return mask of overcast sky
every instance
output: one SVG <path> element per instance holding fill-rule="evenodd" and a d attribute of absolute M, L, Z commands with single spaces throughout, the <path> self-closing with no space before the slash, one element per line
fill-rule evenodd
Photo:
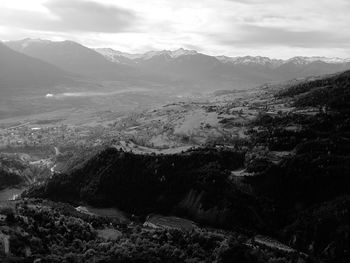
<path fill-rule="evenodd" d="M 121 51 L 137 53 L 151 50 L 174 49 L 180 48 L 193 49 L 207 54 L 236 56 L 247 55 L 259 55 L 280 58 L 287 58 L 300 55 L 311 56 L 350 57 L 350 0 L 97 0 L 0 0 L 0 40 L 15 40 L 29 37 L 56 40 L 73 40 L 90 47 L 110 47 Z"/>

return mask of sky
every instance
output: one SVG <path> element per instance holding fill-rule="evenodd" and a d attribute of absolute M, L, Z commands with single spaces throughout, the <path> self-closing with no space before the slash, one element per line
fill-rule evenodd
<path fill-rule="evenodd" d="M 244 56 L 244 55 L 265 56 L 284 59 L 296 56 L 320 56 L 350 58 L 350 0 L 344 0 L 97 0 L 0 0 L 0 40 L 16 40 L 26 38 L 37 38 L 55 40 L 72 40 L 89 47 L 108 47 L 125 52 L 142 53 L 152 50 L 172 50 L 180 48 L 192 49 L 211 55 Z"/>

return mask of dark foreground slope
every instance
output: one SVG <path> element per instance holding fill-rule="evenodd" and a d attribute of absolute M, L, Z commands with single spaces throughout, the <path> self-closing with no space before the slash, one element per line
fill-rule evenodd
<path fill-rule="evenodd" d="M 231 262 L 252 263 L 265 263 L 278 262 L 301 263 L 316 262 L 297 252 L 283 252 L 265 246 L 244 235 L 233 232 L 228 232 L 211 229 L 201 229 L 197 228 L 191 231 L 182 231 L 174 229 L 153 229 L 134 223 L 129 225 L 119 224 L 107 218 L 100 218 L 82 214 L 76 211 L 69 205 L 47 201 L 18 201 L 15 208 L 0 208 L 0 213 L 8 215 L 6 221 L 0 223 L 0 230 L 3 234 L 2 238 L 8 236 L 12 253 L 6 256 L 0 252 L 0 262 L 66 262 L 92 262 L 96 263 L 133 262 L 150 262 L 154 263 L 173 262 L 209 262 L 227 263 Z"/>
<path fill-rule="evenodd" d="M 286 88 L 275 95 L 276 99 L 286 102 L 296 107 L 297 111 L 272 117 L 268 115 L 261 115 L 256 121 L 264 131 L 254 133 L 255 145 L 265 145 L 269 150 L 278 151 L 288 151 L 293 150 L 293 154 L 277 165 L 268 162 L 262 157 L 259 161 L 265 165 L 256 166 L 252 165 L 252 169 L 259 167 L 258 175 L 251 179 L 251 183 L 254 184 L 258 194 L 269 198 L 273 201 L 284 216 L 275 222 L 281 226 L 280 234 L 284 237 L 287 242 L 300 249 L 316 254 L 330 262 L 347 262 L 350 257 L 350 234 L 350 116 L 350 71 L 340 74 Z M 294 130 L 288 129 L 288 127 L 300 127 Z"/>
<path fill-rule="evenodd" d="M 244 162 L 244 154 L 224 150 L 204 149 L 192 151 L 180 154 L 159 156 L 145 155 L 138 155 L 119 151 L 110 147 L 88 161 L 81 167 L 67 174 L 60 174 L 55 176 L 45 185 L 31 191 L 30 196 L 42 197 L 74 203 L 85 202 L 98 206 L 116 206 L 123 210 L 134 214 L 143 215 L 150 213 L 171 213 L 184 214 L 198 221 L 218 226 L 223 226 L 229 228 L 233 226 L 240 227 L 261 228 L 266 227 L 267 223 L 263 218 L 264 210 L 263 202 L 239 190 L 229 179 L 230 171 L 242 167 Z"/>
<path fill-rule="evenodd" d="M 350 176 L 350 71 L 342 74 L 319 80 L 300 84 L 279 92 L 276 97 L 283 100 L 293 98 L 289 103 L 295 106 L 299 111 L 292 114 L 282 114 L 273 117 L 266 115 L 261 116 L 255 121 L 265 128 L 264 132 L 254 134 L 255 143 L 265 145 L 272 151 L 286 151 L 293 150 L 293 155 L 283 161 L 280 165 L 273 167 L 268 167 L 261 178 L 261 184 L 265 187 L 263 191 L 286 206 L 302 208 L 315 203 L 322 202 L 341 195 L 349 194 Z M 313 107 L 314 112 L 301 112 Z M 286 128 L 295 126 L 299 129 L 293 130 Z"/>
<path fill-rule="evenodd" d="M 139 155 L 121 152 L 114 149 L 107 149 L 66 174 L 60 174 L 55 176 L 45 184 L 28 191 L 27 196 L 47 198 L 74 203 L 86 202 L 93 205 L 116 206 L 131 213 L 142 215 L 153 212 L 183 215 L 200 222 L 228 229 L 245 229 L 249 232 L 269 234 L 314 257 L 319 262 L 348 262 L 350 258 L 350 150 L 350 86 L 350 71 L 340 74 L 298 84 L 279 90 L 269 102 L 273 106 L 284 104 L 294 109 L 288 112 L 272 114 L 266 109 L 251 124 L 249 147 L 237 152 L 230 150 L 202 149 L 175 155 L 161 156 Z M 240 178 L 234 177 L 232 171 L 244 166 L 250 176 Z M 271 154 L 289 152 L 289 155 L 276 162 L 270 158 Z"/>
<path fill-rule="evenodd" d="M 44 165 L 37 165 L 33 164 L 28 160 L 24 158 L 19 154 L 3 153 L 0 152 L 0 190 L 13 187 L 18 188 L 28 185 L 30 185 L 34 182 L 42 181 L 49 176 L 50 170 Z"/>

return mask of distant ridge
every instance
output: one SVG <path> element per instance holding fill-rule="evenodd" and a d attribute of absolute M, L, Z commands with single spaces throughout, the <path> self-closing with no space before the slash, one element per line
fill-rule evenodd
<path fill-rule="evenodd" d="M 48 40 L 36 39 L 31 39 L 27 38 L 19 41 L 10 41 L 5 43 L 7 46 L 16 51 L 52 64 L 60 68 L 86 77 L 104 79 L 118 79 L 127 75 L 134 70 L 129 68 L 129 67 L 112 63 L 100 54 L 93 50 L 73 41 L 61 41 L 57 42 Z"/>
<path fill-rule="evenodd" d="M 175 50 L 150 51 L 143 54 L 134 54 L 126 53 L 107 48 L 92 49 L 72 41 L 54 41 L 38 39 L 24 39 L 22 40 L 5 42 L 7 46 L 16 51 L 51 64 L 63 71 L 67 71 L 80 77 L 96 81 L 122 81 L 127 85 L 135 84 L 139 85 L 150 84 L 154 86 L 161 86 L 167 89 L 184 89 L 188 92 L 204 92 L 218 90 L 246 89 L 259 86 L 265 83 L 285 81 L 292 79 L 318 75 L 329 74 L 344 71 L 350 69 L 350 59 L 318 57 L 296 57 L 286 60 L 257 56 L 232 57 L 224 56 L 211 56 L 192 50 L 187 50 L 182 48 Z"/>
<path fill-rule="evenodd" d="M 40 60 L 31 57 L 15 51 L 9 48 L 0 42 L 0 89 L 1 95 L 15 93 L 15 90 L 20 90 L 33 91 L 32 88 L 38 89 L 42 87 L 48 87 L 66 83 L 72 83 L 72 74 L 69 73 L 55 66 Z"/>
<path fill-rule="evenodd" d="M 314 56 L 312 57 L 298 56 L 283 60 L 284 59 L 272 59 L 268 57 L 256 56 L 242 56 L 232 57 L 222 55 L 224 56 L 215 56 L 218 60 L 224 63 L 230 63 L 238 65 L 241 64 L 246 65 L 251 64 L 268 65 L 279 66 L 283 64 L 290 63 L 299 64 L 304 65 L 319 61 L 320 62 L 328 63 L 333 64 L 341 64 L 350 63 L 350 58 L 326 57 Z M 133 60 L 141 59 L 145 60 L 153 58 L 157 56 L 168 56 L 171 58 L 176 58 L 184 56 L 199 54 L 199 52 L 192 50 L 187 50 L 182 48 L 175 50 L 149 51 L 145 53 L 141 54 L 134 54 L 117 51 L 113 49 L 109 48 L 95 48 L 96 51 L 104 56 L 109 60 L 113 62 L 118 62 L 118 58 L 122 57 L 127 58 Z"/>
<path fill-rule="evenodd" d="M 187 50 L 182 48 L 175 50 L 150 51 L 143 54 L 133 54 L 116 51 L 110 48 L 97 48 L 96 51 L 115 64 L 127 65 L 147 71 L 153 74 L 169 75 L 173 78 L 178 79 L 185 78 L 197 83 L 203 83 L 203 81 L 210 85 L 224 86 L 233 88 L 240 87 L 245 88 L 273 81 L 284 81 L 296 78 L 301 78 L 314 75 L 320 75 L 339 72 L 350 69 L 350 59 L 319 57 L 294 57 L 286 60 L 257 56 L 230 57 L 226 56 L 211 56 L 200 53 L 194 50 Z"/>

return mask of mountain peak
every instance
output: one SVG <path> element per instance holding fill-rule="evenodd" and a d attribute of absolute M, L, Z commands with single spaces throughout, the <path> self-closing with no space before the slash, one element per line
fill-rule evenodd
<path fill-rule="evenodd" d="M 291 63 L 304 65 L 309 64 L 315 62 L 323 62 L 333 64 L 339 64 L 348 63 L 350 62 L 350 58 L 346 59 L 335 57 L 332 58 L 315 56 L 311 57 L 299 56 L 295 57 L 294 57 L 286 61 Z"/>
<path fill-rule="evenodd" d="M 288 63 L 292 63 L 298 65 L 307 65 L 314 62 L 322 62 L 330 64 L 340 64 L 349 63 L 350 59 L 346 59 L 335 57 L 332 58 L 315 56 L 313 57 L 297 56 L 286 60 L 278 59 L 271 59 L 267 57 L 257 56 L 230 57 L 226 56 L 217 56 L 216 58 L 224 63 L 230 63 L 236 65 L 254 65 L 275 66 L 279 66 Z"/>
<path fill-rule="evenodd" d="M 36 48 L 46 46 L 82 46 L 82 45 L 76 42 L 68 40 L 60 41 L 54 41 L 37 38 L 36 39 L 30 38 L 26 38 L 21 40 L 15 41 L 7 41 L 5 44 L 16 50 L 21 52 L 25 49 L 29 47 L 35 46 Z"/>
<path fill-rule="evenodd" d="M 273 66 L 271 67 L 280 66 L 283 62 L 283 60 L 273 59 L 267 58 L 269 57 L 255 56 L 249 56 L 237 57 L 217 56 L 216 58 L 222 62 L 225 63 L 231 63 L 235 65 L 254 65 Z"/>
<path fill-rule="evenodd" d="M 121 62 L 121 59 L 124 58 L 132 60 L 140 58 L 144 55 L 142 54 L 132 54 L 115 50 L 111 48 L 96 48 L 95 51 L 99 53 L 109 60 L 109 61 L 116 62 Z"/>
<path fill-rule="evenodd" d="M 169 58 L 169 59 L 173 58 L 177 58 L 183 56 L 199 54 L 194 50 L 187 50 L 183 48 L 180 48 L 176 50 L 170 51 L 172 50 L 150 51 L 149 51 L 143 54 L 132 54 L 119 51 L 109 48 L 97 48 L 96 51 L 104 56 L 111 61 L 116 62 L 120 61 L 121 57 L 127 58 L 133 60 L 139 59 L 146 60 L 156 57 L 160 56 L 164 56 Z"/>
<path fill-rule="evenodd" d="M 33 44 L 49 44 L 53 41 L 48 40 L 44 40 L 39 38 L 35 39 L 31 38 L 27 38 L 17 41 L 16 42 L 20 45 L 21 49 L 24 49 Z M 11 41 L 7 42 L 9 43 L 13 42 Z"/>
<path fill-rule="evenodd" d="M 172 51 L 171 50 L 171 55 L 174 59 L 175 58 L 186 55 L 194 55 L 198 54 L 198 52 L 194 50 L 187 50 L 183 48 L 179 48 L 179 49 Z"/>
<path fill-rule="evenodd" d="M 53 42 L 51 40 L 47 40 L 38 38 L 25 38 L 21 40 L 19 40 L 19 42 L 26 43 L 49 43 Z"/>

